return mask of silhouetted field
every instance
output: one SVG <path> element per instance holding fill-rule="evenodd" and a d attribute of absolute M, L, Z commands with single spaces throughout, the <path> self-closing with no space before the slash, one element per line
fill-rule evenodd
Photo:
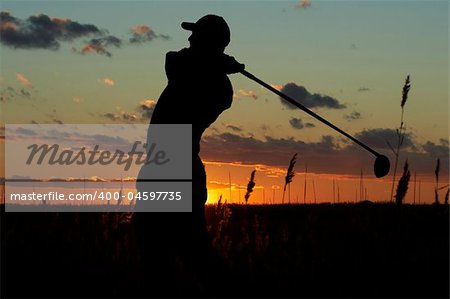
<path fill-rule="evenodd" d="M 222 283 L 223 289 L 217 289 L 215 296 L 303 297 L 449 297 L 449 206 L 403 206 L 372 204 L 349 204 L 333 205 L 323 204 L 319 205 L 229 206 L 208 206 L 207 212 L 214 245 L 230 269 L 230 273 Z M 5 213 L 2 206 L 2 243 L 1 261 L 2 297 L 151 297 L 151 281 L 144 290 L 137 287 L 140 279 L 139 256 L 130 214 L 110 213 Z M 188 275 L 180 270 L 179 279 L 174 281 L 173 289 L 167 291 L 167 296 L 191 295 L 196 293 L 185 293 L 183 281 Z M 239 286 L 239 291 L 227 292 L 232 285 Z"/>

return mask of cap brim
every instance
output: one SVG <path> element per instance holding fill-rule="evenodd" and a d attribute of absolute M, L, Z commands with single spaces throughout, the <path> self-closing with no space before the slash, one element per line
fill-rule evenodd
<path fill-rule="evenodd" d="M 181 27 L 186 30 L 193 31 L 195 27 L 195 23 L 186 22 L 182 22 Z"/>

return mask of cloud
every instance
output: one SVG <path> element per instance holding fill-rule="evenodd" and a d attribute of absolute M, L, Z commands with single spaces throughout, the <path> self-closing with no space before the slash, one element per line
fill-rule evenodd
<path fill-rule="evenodd" d="M 252 98 L 256 100 L 258 97 L 257 95 L 254 91 L 250 90 L 247 91 L 245 90 L 240 89 L 242 90 L 239 90 L 237 96 L 238 98 L 243 97 L 248 97 Z"/>
<path fill-rule="evenodd" d="M 43 49 L 56 50 L 60 48 L 61 42 L 71 41 L 77 38 L 92 35 L 101 35 L 105 33 L 93 24 L 81 24 L 75 21 L 69 19 L 55 18 L 42 14 L 31 16 L 24 20 L 14 17 L 8 12 L 2 11 L 0 14 L 0 42 L 6 46 L 15 49 Z"/>
<path fill-rule="evenodd" d="M 91 39 L 87 44 L 85 44 L 79 52 L 82 54 L 83 55 L 91 53 L 95 53 L 109 57 L 113 56 L 112 55 L 107 49 L 108 47 L 113 46 L 117 48 L 121 47 L 122 43 L 121 39 L 118 38 L 114 36 L 109 35 L 109 36 Z M 76 48 L 72 48 L 74 52 L 78 52 Z"/>
<path fill-rule="evenodd" d="M 387 143 L 388 141 L 394 147 L 397 143 L 397 139 L 398 139 L 396 131 L 397 130 L 385 128 L 375 128 L 373 129 L 364 130 L 355 134 L 355 138 L 368 145 L 375 148 L 382 149 L 390 149 Z M 414 143 L 412 133 L 406 133 L 404 139 L 402 147 L 405 148 L 415 148 L 416 146 Z"/>
<path fill-rule="evenodd" d="M 296 8 L 305 9 L 311 7 L 312 3 L 311 5 L 311 0 L 299 0 L 299 1 L 296 6 Z"/>
<path fill-rule="evenodd" d="M 105 113 L 100 116 L 102 116 L 111 120 L 115 121 L 119 119 L 121 117 L 118 114 L 109 112 L 107 113 Z"/>
<path fill-rule="evenodd" d="M 129 147 L 131 141 L 133 141 L 133 136 L 128 140 L 120 136 L 116 136 L 114 132 L 110 130 L 106 131 L 110 133 L 100 134 L 93 132 L 80 133 L 73 125 L 67 125 L 58 129 L 55 127 L 43 127 L 33 131 L 31 127 L 25 128 L 20 127 L 16 128 L 12 128 L 8 132 L 10 137 L 16 140 L 25 140 L 31 137 L 37 136 L 43 140 L 49 140 L 58 141 L 64 140 L 68 146 L 70 142 L 70 147 L 79 149 L 82 147 L 89 147 L 89 145 L 97 144 L 101 144 L 106 147 L 118 147 L 117 149 L 125 148 Z M 62 123 L 61 121 L 55 120 L 55 123 Z"/>
<path fill-rule="evenodd" d="M 31 97 L 31 93 L 25 90 L 26 89 L 22 89 L 21 88 L 20 93 L 22 96 L 27 98 Z"/>
<path fill-rule="evenodd" d="M 447 139 L 440 139 L 438 144 L 436 144 L 430 141 L 428 141 L 424 144 L 422 146 L 426 153 L 427 153 L 436 158 L 444 157 L 448 157 L 449 155 L 449 140 Z"/>
<path fill-rule="evenodd" d="M 24 75 L 20 73 L 16 73 L 16 78 L 19 83 L 25 87 L 30 88 L 34 87 L 33 86 L 29 79 L 27 79 Z"/>
<path fill-rule="evenodd" d="M 132 44 L 141 44 L 143 43 L 152 41 L 153 39 L 160 38 L 165 39 L 169 39 L 171 38 L 167 35 L 161 34 L 156 34 L 148 25 L 142 24 L 144 25 L 137 25 L 131 28 L 130 31 L 131 35 L 132 35 L 129 39 L 129 43 Z"/>
<path fill-rule="evenodd" d="M 130 37 L 129 42 L 132 44 L 140 44 L 146 42 L 148 42 L 156 38 L 157 38 L 157 36 L 155 32 L 147 25 L 137 25 L 133 27 L 132 27 L 130 31 L 131 31 L 132 37 Z"/>
<path fill-rule="evenodd" d="M 19 134 L 24 135 L 31 136 L 35 136 L 38 134 L 34 131 L 26 128 L 18 127 L 15 131 Z"/>
<path fill-rule="evenodd" d="M 1 89 L 0 94 L 0 102 L 4 102 L 12 100 L 16 98 L 21 98 L 30 99 L 32 94 L 28 91 L 22 88 L 19 90 L 17 90 L 10 86 Z"/>
<path fill-rule="evenodd" d="M 318 94 L 312 94 L 304 87 L 291 82 L 284 85 L 280 91 L 292 98 L 299 103 L 308 108 L 319 108 L 342 109 L 347 107 L 342 104 L 336 99 L 329 96 Z M 290 109 L 296 109 L 295 106 L 285 101 L 283 98 L 279 98 L 283 105 Z"/>
<path fill-rule="evenodd" d="M 92 37 L 79 51 L 76 47 L 72 47 L 72 51 L 83 55 L 93 53 L 110 57 L 113 55 L 107 48 L 114 47 L 118 48 L 122 46 L 123 42 L 121 38 L 108 34 L 107 30 L 99 29 L 96 25 L 90 24 L 84 24 L 68 19 L 53 17 L 43 14 L 31 16 L 26 19 L 18 18 L 3 10 L 0 14 L 0 43 L 8 47 L 15 49 L 37 49 L 58 50 L 63 42 L 71 42 L 76 39 L 83 38 Z M 130 30 L 131 36 L 129 39 L 129 44 L 140 44 L 151 41 L 156 38 L 167 40 L 170 36 L 162 34 L 157 34 L 147 25 L 137 25 Z"/>
<path fill-rule="evenodd" d="M 137 109 L 141 114 L 141 118 L 144 119 L 150 119 L 153 113 L 156 103 L 154 100 L 150 99 L 147 99 L 140 102 Z"/>
<path fill-rule="evenodd" d="M 126 111 L 116 106 L 117 112 L 109 112 L 100 114 L 100 116 L 108 119 L 115 122 L 134 123 L 140 123 L 148 121 L 151 117 L 153 112 L 156 105 L 155 101 L 151 99 L 147 99 L 140 101 L 133 112 Z"/>
<path fill-rule="evenodd" d="M 259 139 L 252 137 L 241 136 L 233 133 L 223 133 L 206 136 L 202 139 L 202 156 L 205 160 L 225 162 L 241 162 L 245 164 L 262 164 L 280 167 L 285 167 L 286 159 L 296 152 L 300 153 L 299 159 L 299 163 L 307 163 L 312 166 L 317 170 L 339 173 L 346 168 L 345 159 L 338 159 L 338 165 L 329 166 L 330 160 L 334 160 L 339 157 L 339 148 L 335 139 L 331 136 L 323 136 L 320 141 L 312 143 L 308 143 L 292 138 L 276 138 L 267 136 L 263 139 Z"/>
<path fill-rule="evenodd" d="M 235 132 L 242 132 L 243 130 L 242 128 L 236 125 L 230 124 L 225 124 L 225 127 Z"/>
<path fill-rule="evenodd" d="M 271 88 L 272 87 L 279 91 L 283 88 L 283 85 L 275 84 L 271 84 Z"/>
<path fill-rule="evenodd" d="M 292 117 L 289 121 L 290 125 L 294 128 L 296 129 L 311 128 L 315 127 L 315 125 L 311 123 L 303 123 L 303 121 L 299 118 Z"/>
<path fill-rule="evenodd" d="M 105 49 L 105 47 L 100 44 L 87 44 L 81 49 L 80 53 L 84 55 L 90 53 L 95 53 L 109 57 L 113 56 L 112 55 L 110 52 Z M 75 49 L 77 48 L 72 48 L 74 52 L 79 52 Z"/>
<path fill-rule="evenodd" d="M 132 123 L 137 121 L 138 120 L 139 120 L 138 116 L 136 114 L 124 111 L 122 111 L 120 112 L 114 113 L 110 112 L 102 114 L 101 116 L 102 116 L 109 119 L 113 121 L 117 121 L 127 123 Z"/>
<path fill-rule="evenodd" d="M 344 115 L 344 119 L 348 120 L 346 121 L 351 121 L 361 119 L 361 113 L 356 111 L 351 112 L 350 114 Z"/>
<path fill-rule="evenodd" d="M 100 81 L 104 84 L 108 86 L 112 86 L 111 87 L 115 85 L 115 81 L 113 79 L 109 78 L 104 78 Z"/>
<path fill-rule="evenodd" d="M 323 136 L 318 142 L 306 142 L 292 138 L 278 138 L 267 136 L 261 140 L 253 137 L 243 136 L 233 133 L 222 133 L 204 136 L 202 140 L 202 159 L 219 162 L 239 162 L 245 164 L 261 164 L 278 167 L 285 167 L 286 159 L 290 158 L 293 153 L 299 153 L 298 163 L 303 166 L 308 163 L 308 169 L 318 173 L 328 173 L 358 175 L 362 169 L 365 174 L 373 174 L 373 156 L 365 150 L 351 144 L 339 144 L 338 139 L 331 136 Z M 442 176 L 448 176 L 449 147 L 448 140 L 443 139 L 437 144 L 429 141 L 424 144 L 425 151 L 421 151 L 419 144 L 403 148 L 402 159 L 408 158 L 411 168 L 419 174 L 424 175 L 433 175 L 436 158 L 441 157 Z M 365 140 L 368 145 L 373 147 L 377 144 L 379 137 L 364 133 L 366 137 L 372 136 L 373 139 Z M 394 157 L 390 150 L 383 149 L 380 153 L 387 155 L 392 162 Z M 377 128 L 366 131 L 379 131 Z"/>
<path fill-rule="evenodd" d="M 366 87 L 360 87 L 358 90 L 358 92 L 365 92 L 370 91 L 370 88 Z"/>
<path fill-rule="evenodd" d="M 122 115 L 122 119 L 127 122 L 133 122 L 137 120 L 139 118 L 134 114 L 126 112 L 123 112 Z"/>

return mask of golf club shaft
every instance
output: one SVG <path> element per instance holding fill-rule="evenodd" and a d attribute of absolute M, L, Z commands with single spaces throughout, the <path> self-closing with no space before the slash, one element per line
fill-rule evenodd
<path fill-rule="evenodd" d="M 365 149 L 370 152 L 377 157 L 381 155 L 380 154 L 365 144 L 355 138 L 320 116 L 307 108 L 290 97 L 276 89 L 270 85 L 266 83 L 247 71 L 243 70 L 241 74 L 258 83 L 269 90 L 276 94 L 291 104 L 297 107 L 318 120 L 332 128 L 348 138 Z"/>

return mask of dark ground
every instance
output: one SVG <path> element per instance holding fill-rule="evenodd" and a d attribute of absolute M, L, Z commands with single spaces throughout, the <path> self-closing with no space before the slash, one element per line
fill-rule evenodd
<path fill-rule="evenodd" d="M 319 205 L 279 206 L 209 206 L 207 212 L 215 247 L 231 271 L 212 296 L 262 297 L 449 297 L 449 206 L 401 206 L 374 204 L 352 204 L 330 205 Z M 2 206 L 1 221 L 1 296 L 7 297 L 151 297 L 150 286 L 143 291 L 136 287 L 140 276 L 139 259 L 133 227 L 129 221 L 131 215 L 115 213 L 5 213 Z M 184 286 L 181 281 L 189 275 L 180 271 L 179 279 L 175 281 L 173 289 L 167 291 L 167 296 L 198 295 L 194 293 L 184 293 Z M 238 284 L 241 289 L 230 294 L 225 291 Z"/>

